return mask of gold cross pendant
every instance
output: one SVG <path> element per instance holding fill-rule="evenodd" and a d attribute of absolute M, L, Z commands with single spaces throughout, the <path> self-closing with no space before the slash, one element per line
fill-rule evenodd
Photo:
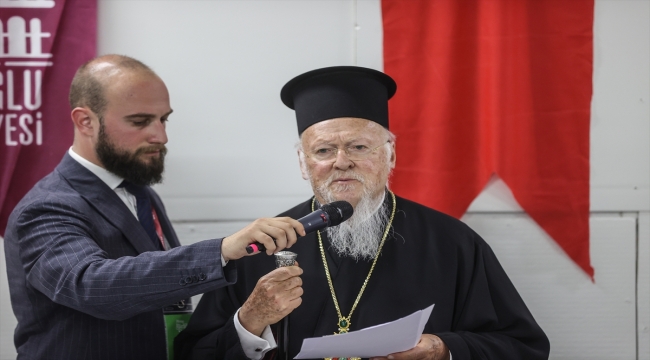
<path fill-rule="evenodd" d="M 349 328 L 351 324 L 351 323 L 348 318 L 344 318 L 343 317 L 339 318 L 339 324 L 338 322 L 339 328 L 339 332 L 338 334 L 348 333 L 349 332 Z"/>

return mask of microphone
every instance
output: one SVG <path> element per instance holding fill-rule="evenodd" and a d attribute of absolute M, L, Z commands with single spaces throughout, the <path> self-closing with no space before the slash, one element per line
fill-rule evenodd
<path fill-rule="evenodd" d="M 304 226 L 306 234 L 331 226 L 336 226 L 350 218 L 353 213 L 353 207 L 348 201 L 335 201 L 321 206 L 321 208 L 297 220 Z M 262 252 L 266 250 L 265 245 L 255 242 L 246 247 L 247 254 L 251 254 L 255 252 Z"/>
<path fill-rule="evenodd" d="M 289 346 L 289 314 L 282 319 L 282 320 L 277 323 L 277 335 L 276 339 L 277 343 L 278 357 L 279 360 L 289 360 L 288 352 Z M 291 266 L 295 265 L 297 254 L 290 251 L 281 251 L 275 254 L 276 268 Z"/>

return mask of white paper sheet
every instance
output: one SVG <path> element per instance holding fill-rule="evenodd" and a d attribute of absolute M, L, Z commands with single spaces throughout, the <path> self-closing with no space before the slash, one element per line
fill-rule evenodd
<path fill-rule="evenodd" d="M 425 309 L 417 311 L 410 315 L 392 322 L 378 325 L 360 330 L 338 335 L 330 335 L 317 338 L 304 339 L 301 350 L 295 359 L 303 359 L 333 357 L 366 357 L 383 356 L 411 349 L 417 345 L 425 325 L 428 320 L 434 305 L 431 305 Z"/>

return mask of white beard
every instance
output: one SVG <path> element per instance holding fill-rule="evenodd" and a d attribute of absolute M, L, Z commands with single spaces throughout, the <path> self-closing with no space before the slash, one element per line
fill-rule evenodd
<path fill-rule="evenodd" d="M 364 191 L 358 204 L 357 205 L 351 218 L 337 226 L 326 228 L 326 233 L 330 241 L 331 247 L 341 256 L 351 257 L 356 260 L 363 259 L 367 260 L 372 259 L 376 256 L 378 248 L 389 221 L 389 216 L 388 207 L 384 205 L 385 192 L 382 192 L 380 196 L 373 198 L 367 189 L 371 186 L 365 186 Z M 325 185 L 319 188 L 319 192 L 327 203 L 332 202 L 337 200 L 334 196 L 333 192 Z"/>

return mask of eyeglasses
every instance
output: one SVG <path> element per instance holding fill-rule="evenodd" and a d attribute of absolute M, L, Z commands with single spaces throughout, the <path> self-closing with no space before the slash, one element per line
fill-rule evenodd
<path fill-rule="evenodd" d="M 370 148 L 367 146 L 358 144 L 349 146 L 343 149 L 341 149 L 334 147 L 325 147 L 317 149 L 309 154 L 305 152 L 308 157 L 320 162 L 326 162 L 335 160 L 337 158 L 339 150 L 343 150 L 349 160 L 354 161 L 365 160 L 377 150 L 387 143 L 391 143 L 389 139 L 388 141 L 374 148 Z"/>

